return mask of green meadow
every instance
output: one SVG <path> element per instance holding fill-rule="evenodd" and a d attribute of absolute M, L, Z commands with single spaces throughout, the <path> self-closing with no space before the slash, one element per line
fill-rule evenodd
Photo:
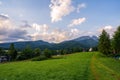
<path fill-rule="evenodd" d="M 0 80 L 120 80 L 120 61 L 118 60 L 112 59 L 114 58 L 107 57 L 103 55 L 98 52 L 80 52 L 82 53 L 77 53 L 61 56 L 55 56 L 51 59 L 42 61 L 24 61 L 16 62 L 4 63 L 0 64 Z"/>

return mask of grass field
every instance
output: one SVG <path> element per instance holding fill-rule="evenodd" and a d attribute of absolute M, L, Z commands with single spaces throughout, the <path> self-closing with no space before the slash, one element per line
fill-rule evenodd
<path fill-rule="evenodd" d="M 120 80 L 120 61 L 110 58 L 106 57 L 101 54 L 97 52 L 81 52 L 83 53 L 78 53 L 67 55 L 59 58 L 49 59 L 51 60 L 39 61 L 32 61 L 14 62 L 2 64 L 0 64 L 0 80 Z"/>

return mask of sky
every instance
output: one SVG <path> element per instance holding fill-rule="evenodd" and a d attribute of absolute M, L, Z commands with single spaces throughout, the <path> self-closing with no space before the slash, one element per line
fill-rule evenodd
<path fill-rule="evenodd" d="M 44 40 L 44 41 L 58 43 L 67 40 L 69 40 L 80 37 L 81 36 L 90 36 L 94 35 L 99 36 L 102 30 L 104 29 L 112 36 L 117 27 L 120 25 L 120 0 L 0 0 L 0 43 L 9 42 L 23 41 L 27 41 Z"/>

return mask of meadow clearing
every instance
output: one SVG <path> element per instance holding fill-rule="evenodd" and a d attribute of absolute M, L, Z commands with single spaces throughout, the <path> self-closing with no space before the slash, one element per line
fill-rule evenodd
<path fill-rule="evenodd" d="M 120 61 L 118 60 L 112 59 L 114 58 L 107 57 L 103 55 L 98 52 L 82 52 L 80 53 L 76 53 L 62 56 L 56 57 L 55 57 L 52 59 L 41 61 L 27 61 L 13 62 L 0 64 L 0 80 L 120 80 Z"/>

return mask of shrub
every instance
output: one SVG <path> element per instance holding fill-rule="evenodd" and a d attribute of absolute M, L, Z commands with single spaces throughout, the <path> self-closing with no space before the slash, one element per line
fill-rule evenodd
<path fill-rule="evenodd" d="M 40 56 L 33 58 L 32 61 L 40 61 L 48 59 L 45 55 L 40 55 Z"/>
<path fill-rule="evenodd" d="M 52 57 L 52 53 L 51 50 L 47 49 L 44 50 L 44 54 L 47 58 L 51 58 Z"/>

